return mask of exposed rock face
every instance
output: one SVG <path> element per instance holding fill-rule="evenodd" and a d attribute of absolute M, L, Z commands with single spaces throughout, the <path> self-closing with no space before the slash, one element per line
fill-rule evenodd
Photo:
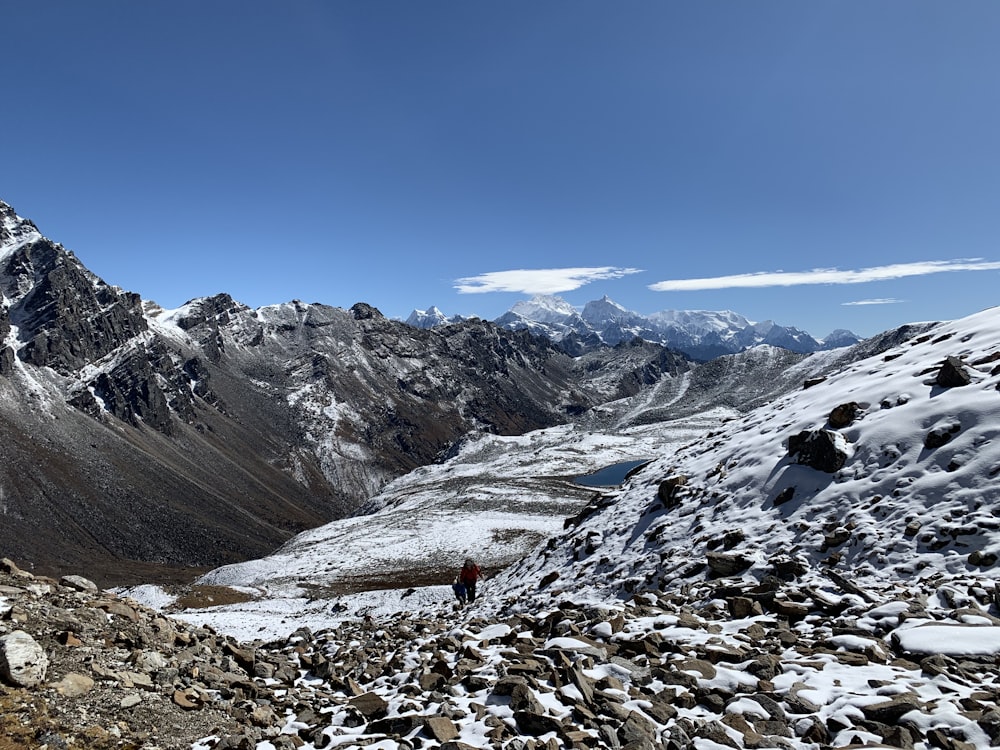
<path fill-rule="evenodd" d="M 6 295 L 15 301 L 9 309 L 9 318 L 18 325 L 20 338 L 24 342 L 20 357 L 33 365 L 50 367 L 64 374 L 99 359 L 145 331 L 147 327 L 138 296 L 108 286 L 89 273 L 75 258 L 48 240 L 39 239 L 8 255 L 0 272 L 0 282 Z"/>

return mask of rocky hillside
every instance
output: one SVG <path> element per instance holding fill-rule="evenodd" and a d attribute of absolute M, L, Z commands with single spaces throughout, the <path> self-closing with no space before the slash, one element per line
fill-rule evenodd
<path fill-rule="evenodd" d="M 158 748 L 162 750 L 283 750 L 375 745 L 386 748 L 632 748 L 642 750 L 847 747 L 869 745 L 960 750 L 995 746 L 1000 740 L 1000 692 L 995 665 L 1000 621 L 987 610 L 1000 604 L 996 590 L 946 588 L 948 598 L 907 597 L 921 586 L 876 593 L 835 577 L 823 592 L 781 581 L 751 589 L 734 584 L 729 571 L 680 589 L 604 601 L 564 596 L 539 609 L 551 580 L 541 580 L 542 595 L 527 603 L 508 597 L 505 617 L 482 617 L 499 601 L 461 611 L 449 604 L 398 613 L 389 618 L 334 619 L 322 630 L 298 628 L 270 641 L 240 642 L 206 627 L 189 625 L 129 600 L 104 593 L 79 575 L 55 580 L 33 577 L 5 560 L 0 569 L 0 700 L 4 710 L 0 748 Z M 205 604 L 225 593 L 210 589 L 199 592 Z"/>
<path fill-rule="evenodd" d="M 470 430 L 511 435 L 569 421 L 598 404 L 627 395 L 667 374 L 688 369 L 685 357 L 661 349 L 609 349 L 581 365 L 543 340 L 477 320 L 428 332 L 385 319 L 376 309 L 359 302 L 349 310 L 296 302 L 253 310 L 223 294 L 169 311 L 104 282 L 7 205 L 0 202 L 0 508 L 0 542 L 7 553 L 38 571 L 56 574 L 85 568 L 100 582 L 185 578 L 202 569 L 266 554 L 299 531 L 351 513 L 394 478 L 440 459 Z"/>

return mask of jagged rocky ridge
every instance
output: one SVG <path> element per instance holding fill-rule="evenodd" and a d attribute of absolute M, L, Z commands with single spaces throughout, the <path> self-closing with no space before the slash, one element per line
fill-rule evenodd
<path fill-rule="evenodd" d="M 493 322 L 510 330 L 527 330 L 551 340 L 564 351 L 575 356 L 638 338 L 680 351 L 696 360 L 705 361 L 762 345 L 776 346 L 799 354 L 850 346 L 859 342 L 859 337 L 847 330 L 836 330 L 822 340 L 817 340 L 804 331 L 767 321 L 755 323 L 732 311 L 685 311 L 671 310 L 645 315 L 627 309 L 607 297 L 588 302 L 580 312 L 559 297 L 541 295 L 518 303 Z M 431 328 L 463 321 L 459 315 L 451 319 L 434 306 L 425 311 L 413 310 L 406 323 L 419 328 Z"/>

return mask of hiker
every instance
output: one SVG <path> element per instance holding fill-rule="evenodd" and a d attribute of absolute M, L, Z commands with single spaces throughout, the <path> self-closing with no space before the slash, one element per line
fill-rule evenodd
<path fill-rule="evenodd" d="M 476 597 L 476 587 L 477 581 L 483 577 L 480 567 L 471 559 L 466 559 L 460 572 L 458 578 L 458 582 L 464 586 L 466 597 L 469 603 L 474 602 Z"/>
<path fill-rule="evenodd" d="M 460 578 L 457 577 L 452 585 L 453 590 L 459 603 L 463 605 L 467 603 L 467 587 L 461 582 Z"/>

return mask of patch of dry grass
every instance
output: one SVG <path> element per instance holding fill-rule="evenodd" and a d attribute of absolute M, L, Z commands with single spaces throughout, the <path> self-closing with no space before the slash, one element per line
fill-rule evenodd
<path fill-rule="evenodd" d="M 198 585 L 191 587 L 175 601 L 175 607 L 185 609 L 201 609 L 211 607 L 249 602 L 255 599 L 253 595 L 224 586 Z"/>

